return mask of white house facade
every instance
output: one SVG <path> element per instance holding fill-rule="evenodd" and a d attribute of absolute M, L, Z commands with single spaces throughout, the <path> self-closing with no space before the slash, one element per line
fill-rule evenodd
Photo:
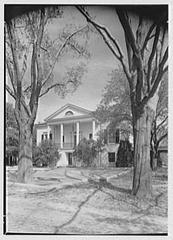
<path fill-rule="evenodd" d="M 72 104 L 67 104 L 45 119 L 43 123 L 36 124 L 37 145 L 39 145 L 43 140 L 47 139 L 51 139 L 58 147 L 60 155 L 60 159 L 57 164 L 57 166 L 75 166 L 75 160 L 72 153 L 74 152 L 75 148 L 83 138 L 96 140 L 98 136 L 99 130 L 106 131 L 107 138 L 104 149 L 96 160 L 95 165 L 98 166 L 110 166 L 112 167 L 116 165 L 117 151 L 118 151 L 119 143 L 122 138 L 121 132 L 117 128 L 116 132 L 110 131 L 107 128 L 107 124 L 101 125 L 94 117 L 92 111 L 82 108 Z"/>
<path fill-rule="evenodd" d="M 99 124 L 96 120 L 92 115 L 92 112 L 80 107 L 71 104 L 67 104 L 61 108 L 57 111 L 45 119 L 44 123 L 40 123 L 36 125 L 37 137 L 37 145 L 41 144 L 41 140 L 50 139 L 58 146 L 60 154 L 60 159 L 58 162 L 58 166 L 64 166 L 73 165 L 73 158 L 72 154 L 76 145 L 79 143 L 82 138 L 91 139 L 97 140 L 96 132 L 99 130 Z"/>

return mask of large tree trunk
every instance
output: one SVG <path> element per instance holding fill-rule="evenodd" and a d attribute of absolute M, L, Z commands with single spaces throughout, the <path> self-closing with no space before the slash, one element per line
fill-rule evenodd
<path fill-rule="evenodd" d="M 19 152 L 18 171 L 18 173 L 17 178 L 18 182 L 27 183 L 32 181 L 32 169 L 33 171 L 32 164 L 32 134 L 31 127 L 28 123 L 21 128 L 20 126 L 20 131 Z"/>
<path fill-rule="evenodd" d="M 151 129 L 155 111 L 148 105 L 146 105 L 143 110 L 143 111 L 137 119 L 135 124 L 136 132 L 135 150 L 134 155 L 134 169 L 133 184 L 132 193 L 140 198 L 145 197 L 149 197 L 151 196 L 152 188 L 152 173 L 150 163 L 150 147 Z"/>

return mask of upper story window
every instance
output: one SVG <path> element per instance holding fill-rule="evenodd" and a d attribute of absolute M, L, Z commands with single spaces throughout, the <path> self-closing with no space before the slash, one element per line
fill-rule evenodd
<path fill-rule="evenodd" d="M 73 112 L 72 111 L 68 111 L 64 114 L 67 116 L 69 116 L 73 115 Z"/>
<path fill-rule="evenodd" d="M 43 140 L 47 140 L 48 138 L 48 133 L 46 132 L 44 132 L 41 137 L 42 142 Z"/>
<path fill-rule="evenodd" d="M 120 130 L 118 129 L 116 129 L 116 131 L 111 130 L 113 129 L 108 129 L 107 135 L 108 139 L 108 143 L 119 143 L 120 141 Z"/>

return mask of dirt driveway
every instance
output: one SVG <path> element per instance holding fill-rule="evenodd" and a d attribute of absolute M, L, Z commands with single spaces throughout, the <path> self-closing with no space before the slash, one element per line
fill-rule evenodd
<path fill-rule="evenodd" d="M 16 172 L 11 170 L 7 171 L 7 221 L 7 232 L 14 233 L 36 233 L 65 234 L 121 234 L 144 233 L 167 233 L 167 182 L 166 173 L 164 169 L 157 172 L 153 178 L 153 200 L 147 201 L 139 201 L 133 198 L 130 194 L 132 179 L 132 172 L 128 169 L 116 169 L 102 170 L 66 168 L 58 168 L 53 170 L 47 169 L 42 170 L 36 169 L 33 176 L 33 184 L 20 184 L 15 182 L 15 176 Z M 103 181 L 107 178 L 108 182 Z"/>

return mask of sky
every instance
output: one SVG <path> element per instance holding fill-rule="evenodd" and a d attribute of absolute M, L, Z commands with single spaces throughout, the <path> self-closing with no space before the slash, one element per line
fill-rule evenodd
<path fill-rule="evenodd" d="M 109 74 L 113 70 L 118 67 L 118 62 L 105 44 L 103 40 L 99 35 L 95 34 L 91 34 L 89 40 L 89 51 L 91 54 L 87 64 L 87 71 L 82 78 L 81 84 L 73 94 L 69 94 L 63 99 L 59 96 L 53 90 L 41 98 L 39 101 L 38 113 L 37 114 L 36 123 L 41 122 L 50 115 L 59 109 L 59 108 L 68 103 L 71 103 L 89 110 L 95 110 L 99 103 L 102 97 L 103 90 L 107 83 L 110 78 Z M 111 7 L 107 7 L 103 6 L 102 7 L 96 6 L 97 7 L 92 6 L 89 10 L 92 16 L 96 18 L 99 23 L 109 27 L 111 32 L 117 39 L 121 44 L 122 50 L 124 47 L 123 32 L 118 19 L 115 12 Z M 86 25 L 86 20 L 76 8 L 66 6 L 64 9 L 63 17 L 56 20 L 56 24 L 53 24 L 48 31 L 52 38 L 56 38 L 59 32 L 66 24 L 70 24 L 74 25 L 79 28 Z M 63 76 L 65 67 L 74 64 L 78 63 L 81 59 L 75 59 L 67 52 L 61 60 L 56 65 L 54 70 L 54 74 L 55 80 Z M 11 101 L 9 97 L 9 101 Z"/>

